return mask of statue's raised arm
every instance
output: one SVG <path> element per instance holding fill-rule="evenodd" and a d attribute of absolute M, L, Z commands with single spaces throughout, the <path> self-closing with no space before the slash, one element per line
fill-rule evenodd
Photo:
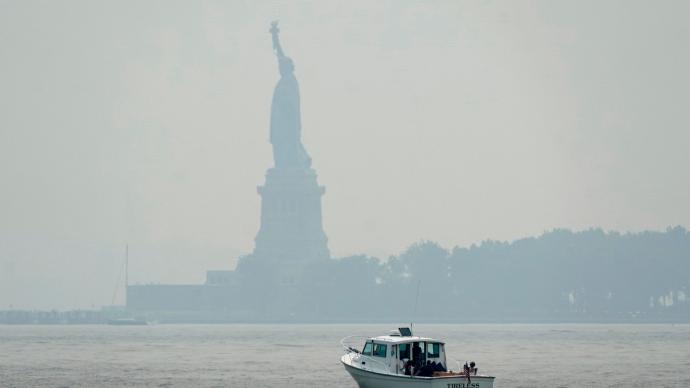
<path fill-rule="evenodd" d="M 273 146 L 275 167 L 309 168 L 311 164 L 311 159 L 301 143 L 301 120 L 299 87 L 297 79 L 294 74 L 294 65 L 291 59 L 284 54 L 278 36 L 278 21 L 273 21 L 269 31 L 272 36 L 273 48 L 276 53 L 280 78 L 275 87 L 271 107 L 270 139 Z"/>
<path fill-rule="evenodd" d="M 278 55 L 279 60 L 285 57 L 281 46 L 280 43 L 278 35 L 279 34 L 278 21 L 274 21 L 272 22 L 271 23 L 271 29 L 268 31 L 272 34 L 272 38 L 273 48 L 275 50 L 277 57 Z"/>
<path fill-rule="evenodd" d="M 288 76 L 292 76 L 294 69 L 294 65 L 291 59 L 284 54 L 282 47 L 280 43 L 278 33 L 279 35 L 278 21 L 272 21 L 271 24 L 271 29 L 268 31 L 271 33 L 272 37 L 273 48 L 276 53 L 278 61 L 279 70 L 281 77 Z"/>

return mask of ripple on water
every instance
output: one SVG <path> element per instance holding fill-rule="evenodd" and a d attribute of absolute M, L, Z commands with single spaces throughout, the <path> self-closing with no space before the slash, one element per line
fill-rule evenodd
<path fill-rule="evenodd" d="M 127 329 L 98 326 L 0 327 L 0 386 L 5 387 L 174 387 L 330 387 L 357 388 L 339 363 L 340 339 L 348 335 L 375 335 L 389 332 L 390 325 L 159 325 L 148 327 Z M 497 376 L 495 387 L 570 388 L 586 386 L 607 387 L 645 386 L 690 387 L 690 352 L 687 345 L 690 334 L 690 325 L 501 325 L 421 325 L 415 325 L 418 333 L 444 339 L 451 359 L 477 361 L 480 371 Z M 539 374 L 526 374 L 525 370 L 538 370 Z"/>

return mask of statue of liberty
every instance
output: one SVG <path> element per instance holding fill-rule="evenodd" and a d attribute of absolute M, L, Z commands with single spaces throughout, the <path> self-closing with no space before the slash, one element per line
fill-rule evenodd
<path fill-rule="evenodd" d="M 301 141 L 301 119 L 299 85 L 294 73 L 294 65 L 292 60 L 284 54 L 278 36 L 278 22 L 274 20 L 271 24 L 270 32 L 272 36 L 273 48 L 277 57 L 281 77 L 276 86 L 274 91 L 271 108 L 270 139 L 273 149 L 274 162 L 276 167 L 301 168 L 311 168 L 311 159 L 307 153 Z"/>
<path fill-rule="evenodd" d="M 293 284 L 294 279 L 301 278 L 301 271 L 306 268 L 306 264 L 329 258 L 328 239 L 323 229 L 321 199 L 326 189 L 318 184 L 316 171 L 311 166 L 311 160 L 301 141 L 300 94 L 292 60 L 284 54 L 278 36 L 279 31 L 277 22 L 273 22 L 270 29 L 274 51 L 278 61 L 280 78 L 275 87 L 272 100 L 270 127 L 270 140 L 273 150 L 274 166 L 268 169 L 265 176 L 265 184 L 256 188 L 261 198 L 261 225 L 255 239 L 255 250 L 239 262 L 237 269 L 247 275 L 245 285 L 252 290 L 256 279 L 266 279 L 266 273 L 275 272 L 278 284 Z M 256 291 L 262 293 L 267 289 L 262 281 Z M 274 300 L 282 300 L 277 295 Z"/>

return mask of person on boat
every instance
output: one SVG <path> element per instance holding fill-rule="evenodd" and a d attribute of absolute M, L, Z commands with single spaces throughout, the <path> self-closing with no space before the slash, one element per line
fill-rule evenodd
<path fill-rule="evenodd" d="M 421 349 L 418 343 L 414 343 L 412 349 L 412 351 L 415 369 L 420 369 L 423 365 L 424 367 L 423 361 L 421 357 Z"/>
<path fill-rule="evenodd" d="M 473 375 L 477 375 L 478 369 L 474 361 L 471 361 L 469 366 L 471 371 Z"/>
<path fill-rule="evenodd" d="M 464 375 L 466 376 L 468 385 L 470 382 L 471 384 L 470 372 L 470 368 L 466 362 L 464 365 L 463 370 L 464 368 Z"/>
<path fill-rule="evenodd" d="M 432 372 L 446 372 L 446 369 L 441 362 L 432 361 L 431 365 L 432 367 Z"/>
<path fill-rule="evenodd" d="M 410 376 L 412 375 L 412 371 L 413 363 L 412 361 L 408 359 L 405 363 L 404 368 L 404 374 Z"/>
<path fill-rule="evenodd" d="M 431 365 L 431 361 L 427 360 L 426 364 L 419 369 L 415 374 L 415 376 L 424 377 L 431 377 L 433 374 L 433 368 Z"/>
<path fill-rule="evenodd" d="M 435 365 L 430 360 L 426 360 L 426 364 L 422 369 L 420 375 L 427 377 L 429 377 L 433 376 L 433 372 L 435 371 Z"/>

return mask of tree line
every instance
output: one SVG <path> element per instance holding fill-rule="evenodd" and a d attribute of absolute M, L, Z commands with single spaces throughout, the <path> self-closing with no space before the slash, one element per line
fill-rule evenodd
<path fill-rule="evenodd" d="M 401 254 L 384 259 L 361 255 L 329 260 L 305 266 L 285 280 L 285 269 L 261 269 L 261 284 L 256 284 L 257 276 L 247 277 L 242 299 L 248 307 L 261 303 L 261 309 L 269 316 L 321 321 L 401 321 L 432 322 L 455 321 L 467 322 L 602 321 L 690 321 L 690 232 L 679 226 L 660 232 L 622 233 L 593 229 L 577 232 L 564 229 L 551 230 L 539 236 L 508 242 L 488 240 L 472 246 L 447 249 L 432 241 L 424 241 L 413 244 Z"/>

